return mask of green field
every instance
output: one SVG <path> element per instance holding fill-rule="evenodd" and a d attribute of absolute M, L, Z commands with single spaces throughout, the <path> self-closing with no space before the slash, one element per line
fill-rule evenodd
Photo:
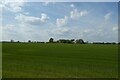
<path fill-rule="evenodd" d="M 118 76 L 118 46 L 116 45 L 105 45 L 95 44 L 59 44 L 51 43 L 46 44 L 38 43 L 3 43 L 2 45 L 3 51 L 2 55 L 3 59 L 3 78 L 117 78 Z"/>

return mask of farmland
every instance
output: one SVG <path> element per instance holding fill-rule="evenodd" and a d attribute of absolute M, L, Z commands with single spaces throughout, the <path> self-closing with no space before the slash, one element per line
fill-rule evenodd
<path fill-rule="evenodd" d="M 3 74 L 2 72 L 3 78 L 114 78 L 118 77 L 118 46 L 116 45 L 109 45 L 103 44 L 105 45 L 99 44 L 67 44 L 47 43 L 49 44 L 41 43 L 3 43 L 2 45 L 3 53 L 2 51 L 3 65 Z"/>

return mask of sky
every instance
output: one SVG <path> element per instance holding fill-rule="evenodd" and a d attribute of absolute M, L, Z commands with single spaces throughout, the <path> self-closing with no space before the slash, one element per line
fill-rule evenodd
<path fill-rule="evenodd" d="M 116 2 L 4 2 L 4 3 L 0 5 L 2 8 L 1 13 L 2 11 L 2 16 L 0 16 L 2 19 L 2 40 L 9 40 L 14 39 L 12 40 L 26 41 L 30 40 L 35 41 L 48 41 L 51 37 L 55 39 L 55 40 L 62 39 L 83 39 L 84 41 L 95 42 L 99 42 L 97 41 L 104 42 L 117 42 L 118 40 L 118 3 Z"/>

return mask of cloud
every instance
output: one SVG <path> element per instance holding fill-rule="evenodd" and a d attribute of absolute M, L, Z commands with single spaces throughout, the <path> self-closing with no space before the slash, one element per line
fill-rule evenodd
<path fill-rule="evenodd" d="M 15 19 L 22 23 L 26 23 L 34 25 L 39 25 L 37 24 L 45 23 L 49 18 L 46 14 L 42 13 L 41 16 L 42 17 L 37 17 L 31 16 L 20 14 L 15 17 Z"/>
<path fill-rule="evenodd" d="M 22 7 L 23 7 L 26 0 L 14 0 L 16 1 L 11 2 L 13 1 L 9 2 L 11 1 L 4 1 L 0 2 L 2 3 L 1 7 L 2 5 L 3 9 L 16 13 L 18 12 L 22 12 L 23 11 Z"/>
<path fill-rule="evenodd" d="M 43 1 L 43 6 L 48 6 L 50 3 L 55 4 L 55 2 L 45 1 L 44 3 Z"/>
<path fill-rule="evenodd" d="M 60 27 L 55 29 L 51 32 L 54 33 L 56 35 L 61 35 L 68 31 L 69 31 L 69 29 L 65 27 L 60 28 L 62 27 Z"/>
<path fill-rule="evenodd" d="M 0 41 L 2 38 L 1 39 L 2 35 L 2 27 L 3 21 L 2 18 L 3 20 L 2 14 L 3 16 L 2 11 L 3 11 L 1 7 L 0 8 Z"/>
<path fill-rule="evenodd" d="M 56 23 L 58 27 L 63 26 L 67 24 L 68 18 L 66 15 L 65 17 L 60 19 L 58 18 L 57 17 Z"/>
<path fill-rule="evenodd" d="M 74 9 L 74 10 L 70 12 L 70 17 L 73 19 L 78 19 L 83 16 L 85 16 L 89 13 L 85 10 L 86 11 L 79 11 L 76 9 Z"/>
<path fill-rule="evenodd" d="M 0 13 L 0 40 L 2 40 L 2 17 Z"/>
<path fill-rule="evenodd" d="M 14 19 L 9 22 L 5 22 L 7 23 L 3 25 L 5 25 L 3 28 L 3 39 L 5 40 L 16 39 L 21 40 L 21 41 L 30 39 L 31 40 L 42 40 L 46 41 L 51 37 L 58 39 L 62 38 L 73 39 L 71 38 L 77 39 L 81 38 L 85 40 L 92 41 L 90 42 L 97 41 L 116 41 L 117 39 L 117 31 L 118 29 L 116 25 L 113 25 L 113 22 L 105 22 L 100 20 L 99 17 L 94 16 L 94 12 L 89 15 L 91 16 L 88 16 L 89 13 L 90 12 L 85 9 L 78 11 L 83 8 L 76 6 L 73 4 L 68 4 L 68 7 L 72 9 L 73 10 L 69 11 L 70 9 L 64 13 L 62 13 L 56 12 L 54 17 L 54 13 L 49 17 L 48 15 L 44 13 L 40 14 L 40 16 L 35 16 L 35 14 L 28 10 L 31 13 L 25 12 L 25 10 L 23 9 L 27 6 L 24 7 L 24 3 L 14 4 L 9 5 L 12 7 L 6 6 L 9 4 L 7 3 L 5 3 L 6 10 L 8 10 L 12 12 L 21 12 L 10 17 L 14 17 L 15 15 L 15 21 Z M 50 13 L 51 15 L 51 10 L 55 10 L 52 8 L 52 9 L 50 8 L 50 12 L 46 10 L 48 10 L 49 6 L 48 6 L 46 5 L 51 4 L 49 2 L 45 5 L 48 7 L 42 6 L 37 6 L 39 8 L 37 12 L 43 12 Z M 104 14 L 103 19 L 109 20 L 111 16 L 112 13 L 109 13 L 105 15 Z M 55 20 L 51 20 L 48 22 L 49 18 L 50 19 L 56 18 L 57 16 L 57 19 Z M 34 9 L 36 6 L 35 4 L 34 6 L 28 8 Z M 7 21 L 7 18 L 8 18 L 9 21 L 9 17 L 7 17 L 4 18 L 6 19 L 3 19 Z M 93 18 L 91 21 L 87 19 L 88 18 Z M 67 9 L 67 8 L 59 6 L 59 8 L 63 8 Z M 13 25 L 9 23 L 13 21 Z M 41 8 L 42 7 L 45 9 L 43 11 Z M 84 20 L 84 16 L 86 16 L 87 16 L 86 18 Z M 99 13 L 97 14 L 101 15 L 103 14 Z M 15 6 L 16 8 L 12 10 Z M 41 24 L 45 24 L 43 25 L 41 27 Z M 77 19 L 80 19 L 78 22 Z M 65 13 L 69 12 L 68 13 L 68 14 Z M 22 12 L 23 10 L 24 12 Z M 17 24 L 16 22 L 17 20 Z M 58 7 L 57 8 L 58 10 Z M 40 9 L 42 10 L 39 10 Z M 8 13 L 9 15 L 9 12 Z M 61 17 L 62 16 L 64 17 Z M 100 24 L 101 23 L 103 24 Z M 7 24 L 9 25 L 6 25 Z"/>
<path fill-rule="evenodd" d="M 13 24 L 10 24 L 4 25 L 3 30 L 3 36 L 2 40 L 12 40 L 10 39 L 23 41 L 32 40 L 45 41 L 49 39 L 49 37 L 48 33 L 46 29 L 41 29 L 39 28 L 35 29 L 37 28 L 31 25 L 25 24 L 20 23 L 22 24 L 15 24 L 17 25 Z"/>
<path fill-rule="evenodd" d="M 41 16 L 40 20 L 43 22 L 46 22 L 49 18 L 46 14 L 42 13 Z"/>
<path fill-rule="evenodd" d="M 85 10 L 83 11 L 77 11 L 79 10 L 75 9 L 74 10 L 70 12 L 70 16 L 66 16 L 63 18 L 57 18 L 56 23 L 58 27 L 65 26 L 68 22 L 68 20 L 73 19 L 73 20 L 78 19 L 81 17 L 85 16 L 89 13 Z M 71 6 L 74 6 L 72 3 Z"/>
<path fill-rule="evenodd" d="M 42 3 L 44 4 L 42 5 L 46 6 L 50 3 L 47 1 Z"/>
<path fill-rule="evenodd" d="M 14 34 L 15 35 L 19 36 L 18 32 L 20 30 L 16 28 L 18 27 L 15 27 L 15 25 L 11 24 L 7 25 L 9 24 L 7 24 L 3 26 L 2 29 L 2 35 L 3 33 L 2 37 L 3 35 L 2 39 L 5 40 L 3 39 L 7 40 L 11 40 Z"/>
<path fill-rule="evenodd" d="M 82 32 L 87 33 L 89 33 L 93 30 L 89 29 L 86 29 Z"/>
<path fill-rule="evenodd" d="M 76 6 L 73 4 L 71 4 L 70 7 L 74 8 Z"/>
<path fill-rule="evenodd" d="M 112 31 L 118 31 L 118 27 L 116 26 L 112 28 Z"/>
<path fill-rule="evenodd" d="M 104 18 L 106 21 L 109 20 L 112 14 L 112 12 L 107 13 L 104 17 Z"/>

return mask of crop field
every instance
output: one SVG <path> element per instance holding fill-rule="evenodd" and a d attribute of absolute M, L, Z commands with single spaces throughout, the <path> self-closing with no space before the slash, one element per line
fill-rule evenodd
<path fill-rule="evenodd" d="M 3 78 L 117 78 L 118 76 L 118 47 L 117 45 L 95 44 L 68 44 L 46 43 L 48 44 L 42 43 L 4 43 L 3 42 L 2 47 L 3 69 L 3 74 L 2 72 Z"/>

